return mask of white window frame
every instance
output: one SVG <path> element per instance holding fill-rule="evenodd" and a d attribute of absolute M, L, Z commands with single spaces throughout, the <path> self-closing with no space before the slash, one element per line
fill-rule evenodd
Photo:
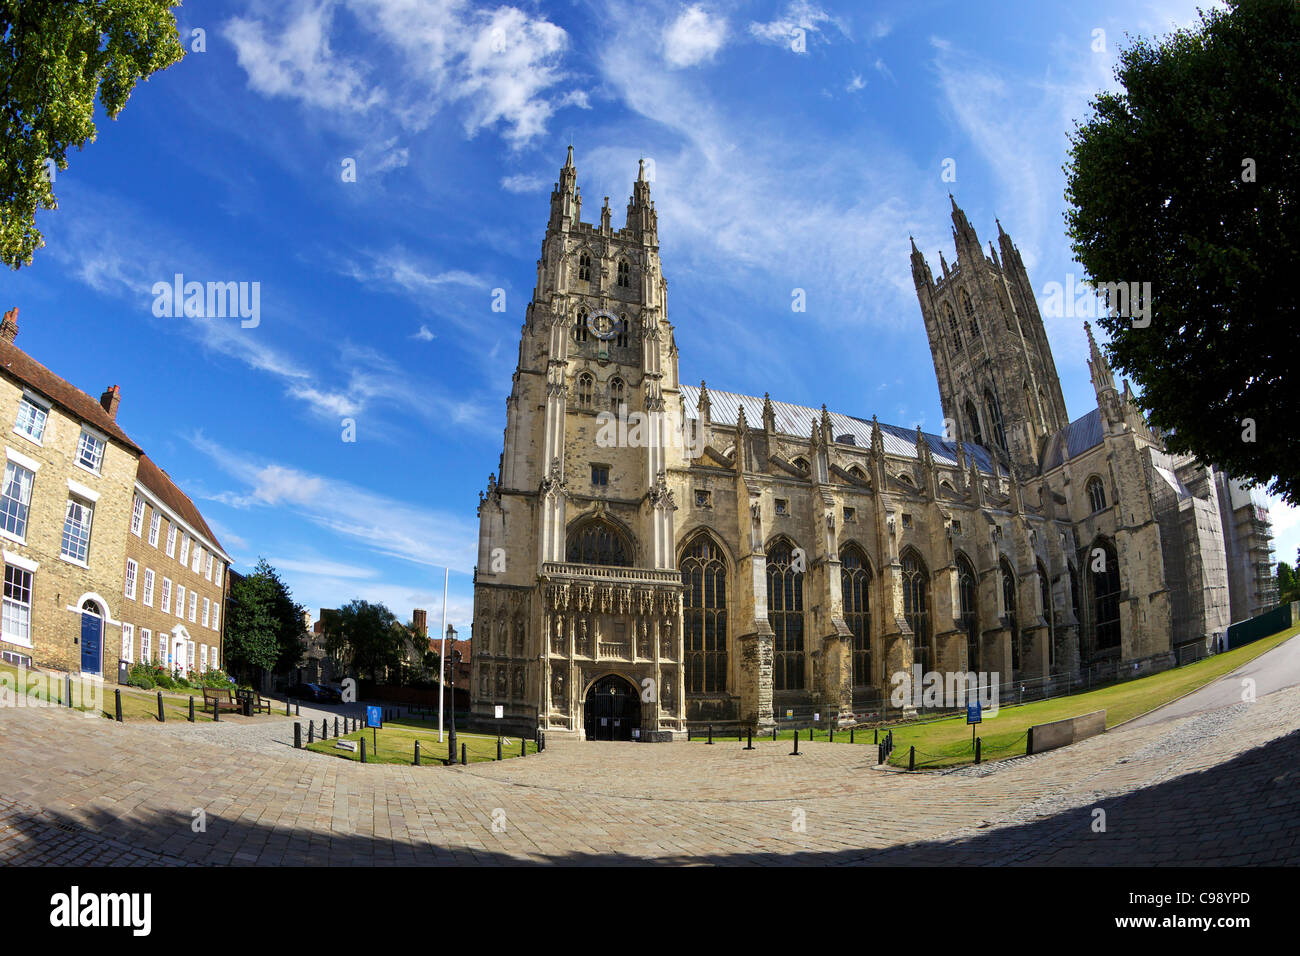
<path fill-rule="evenodd" d="M 134 495 L 131 522 L 131 533 L 138 537 L 142 534 L 145 503 L 144 498 L 138 495 Z"/>
<path fill-rule="evenodd" d="M 43 439 L 49 423 L 50 404 L 30 393 L 25 390 L 19 401 L 18 411 L 13 428 L 13 432 L 39 446 L 43 446 Z M 22 418 L 25 405 L 40 413 L 40 426 L 39 433 L 34 434 L 19 427 L 19 422 Z"/>
<path fill-rule="evenodd" d="M 186 641 L 186 668 L 190 673 L 194 670 L 196 650 L 196 643 L 192 640 Z"/>
<path fill-rule="evenodd" d="M 211 603 L 208 597 L 203 597 L 202 625 L 205 629 L 209 627 L 210 611 Z"/>
<path fill-rule="evenodd" d="M 200 651 L 200 673 L 206 672 L 208 669 L 208 645 L 205 643 L 200 643 L 199 647 Z"/>
<path fill-rule="evenodd" d="M 160 602 L 160 610 L 164 613 L 171 614 L 172 582 L 170 578 L 164 577 L 161 597 Z"/>
<path fill-rule="evenodd" d="M 179 563 L 183 566 L 187 566 L 189 557 L 190 545 L 190 537 L 182 531 L 181 536 Z"/>
<path fill-rule="evenodd" d="M 153 607 L 153 603 L 155 583 L 155 574 L 154 570 L 150 568 L 145 568 L 142 589 L 142 603 L 148 607 Z"/>
<path fill-rule="evenodd" d="M 212 611 L 211 628 L 215 631 L 219 631 L 219 602 L 214 601 L 212 607 Z"/>
<path fill-rule="evenodd" d="M 214 584 L 219 587 L 222 585 L 222 581 L 224 568 L 224 562 L 217 562 L 214 569 Z"/>
<path fill-rule="evenodd" d="M 166 553 L 168 557 L 174 557 L 177 531 L 177 528 L 174 522 L 169 521 L 169 527 L 166 548 Z"/>
<path fill-rule="evenodd" d="M 33 648 L 31 636 L 31 625 L 35 571 L 31 568 L 22 567 L 7 556 L 4 577 L 0 628 L 3 632 L 3 641 L 28 648 Z M 26 601 L 9 597 L 11 573 L 17 580 L 14 586 L 23 588 L 26 592 Z M 18 623 L 21 627 L 16 629 L 11 625 Z"/>
<path fill-rule="evenodd" d="M 141 663 L 147 663 L 152 659 L 153 653 L 153 649 L 151 637 L 152 633 L 149 628 L 141 627 L 140 632 L 140 659 Z"/>
<path fill-rule="evenodd" d="M 4 473 L 0 481 L 0 494 L 8 489 L 8 478 L 10 466 L 14 469 L 16 477 L 19 470 L 26 473 L 31 477 L 27 483 L 25 501 L 21 496 L 15 500 L 21 512 L 21 532 L 15 531 L 0 527 L 0 537 L 25 545 L 36 470 L 11 452 L 5 463 Z"/>
<path fill-rule="evenodd" d="M 208 581 L 212 581 L 214 563 L 214 559 L 213 555 L 210 551 L 205 553 L 205 576 Z"/>
<path fill-rule="evenodd" d="M 122 637 L 121 638 L 121 659 L 129 663 L 133 663 L 134 625 L 125 622 L 121 626 Z"/>
<path fill-rule="evenodd" d="M 83 424 L 77 446 L 74 459 L 76 466 L 92 474 L 98 475 L 102 474 L 102 468 L 108 443 L 107 436 Z M 94 443 L 89 446 L 97 451 L 92 455 L 93 467 L 83 462 L 83 448 L 89 443 Z"/>
<path fill-rule="evenodd" d="M 160 513 L 155 509 L 151 510 L 150 528 L 148 538 L 149 544 L 157 549 L 160 527 L 162 518 Z"/>
<path fill-rule="evenodd" d="M 189 593 L 189 613 L 188 618 L 191 623 L 197 623 L 198 593 L 192 588 Z"/>
<path fill-rule="evenodd" d="M 175 601 L 176 615 L 183 620 L 185 615 L 184 605 L 186 588 L 178 582 L 176 586 Z"/>
<path fill-rule="evenodd" d="M 135 600 L 136 596 L 138 569 L 138 562 L 134 559 L 128 558 L 126 562 L 124 596 L 128 599 Z"/>
<path fill-rule="evenodd" d="M 89 550 L 93 528 L 93 522 L 95 506 L 93 502 L 82 499 L 75 495 L 70 495 L 66 502 L 65 509 L 65 519 L 60 538 L 60 557 L 64 560 L 83 567 L 88 567 Z M 82 512 L 83 521 L 77 526 L 79 530 L 84 525 L 84 543 L 85 557 L 80 557 L 67 551 L 67 539 L 69 535 L 69 523 L 72 519 L 72 510 L 74 506 L 80 508 Z"/>

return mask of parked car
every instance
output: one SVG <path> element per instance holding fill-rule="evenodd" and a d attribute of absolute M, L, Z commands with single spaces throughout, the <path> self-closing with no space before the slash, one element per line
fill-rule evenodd
<path fill-rule="evenodd" d="M 341 689 L 332 685 L 322 684 L 315 685 L 325 696 L 325 700 L 332 703 L 342 703 L 342 696 Z"/>
<path fill-rule="evenodd" d="M 331 700 L 329 693 L 319 685 L 312 683 L 297 683 L 287 686 L 285 693 L 289 698 L 298 700 L 324 703 Z"/>

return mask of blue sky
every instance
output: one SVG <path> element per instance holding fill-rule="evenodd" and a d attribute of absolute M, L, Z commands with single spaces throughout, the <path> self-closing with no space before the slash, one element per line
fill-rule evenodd
<path fill-rule="evenodd" d="M 649 159 L 683 380 L 939 430 L 938 392 L 909 272 L 907 236 L 912 233 L 937 272 L 940 249 L 952 259 L 947 192 L 953 191 L 983 240 L 994 236 L 996 215 L 1019 246 L 1037 290 L 1076 274 L 1062 226 L 1066 133 L 1096 89 L 1111 85 L 1116 49 L 1126 32 L 1149 35 L 1194 22 L 1195 1 L 1087 3 L 660 3 L 653 0 L 477 6 L 452 0 L 251 0 L 186 5 L 178 14 L 187 46 L 201 29 L 205 48 L 138 88 L 125 111 L 56 179 L 60 208 L 38 218 L 47 240 L 32 267 L 0 276 L 0 302 L 21 307 L 19 345 L 89 393 L 120 384 L 122 425 L 194 497 L 242 570 L 266 555 L 312 611 L 357 597 L 383 601 L 405 619 L 414 606 L 441 615 L 442 565 L 451 566 L 450 622 L 469 633 L 478 494 L 500 455 L 505 404 L 554 180 L 571 140 L 588 221 L 607 194 L 619 225 L 640 157 Z M 191 280 L 260 282 L 260 325 L 244 329 L 238 319 L 155 318 L 152 286 L 179 273 Z M 1048 330 L 1072 418 L 1094 406 L 1080 319 L 1048 319 Z M 1300 536 L 1295 512 L 1274 507 L 1279 556 L 1293 558 Z M 806 290 L 807 313 L 790 312 L 792 289 Z M 343 418 L 355 419 L 356 442 L 344 442 Z M 494 289 L 505 289 L 505 312 L 491 310 Z M 942 180 L 945 159 L 955 164 L 956 182 Z"/>

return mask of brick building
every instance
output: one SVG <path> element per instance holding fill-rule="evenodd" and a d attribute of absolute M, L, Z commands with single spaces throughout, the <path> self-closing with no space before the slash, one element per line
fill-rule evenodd
<path fill-rule="evenodd" d="M 97 401 L 16 347 L 18 309 L 14 308 L 0 321 L 0 420 L 11 423 L 5 445 L 5 472 L 0 494 L 0 542 L 3 546 L 4 584 L 0 650 L 7 659 L 111 678 L 117 677 L 119 659 L 141 660 L 143 632 L 148 631 L 150 659 L 181 660 L 189 667 L 191 629 L 201 624 L 202 598 L 221 604 L 227 557 L 192 503 L 143 453 L 116 422 L 121 390 L 113 385 Z M 162 580 L 182 581 L 195 595 L 195 614 L 191 620 L 187 595 L 184 620 L 163 614 Z M 209 660 L 220 660 L 221 620 L 210 617 L 196 645 L 208 647 Z M 147 543 L 156 525 L 161 542 L 177 538 L 190 544 L 183 555 L 198 567 L 182 567 L 162 543 L 156 549 Z"/>

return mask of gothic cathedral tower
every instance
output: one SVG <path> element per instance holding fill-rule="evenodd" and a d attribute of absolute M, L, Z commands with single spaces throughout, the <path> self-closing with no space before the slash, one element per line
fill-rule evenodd
<path fill-rule="evenodd" d="M 680 575 L 675 572 L 674 501 L 666 480 L 668 470 L 681 466 L 680 445 L 669 436 L 682 428 L 676 348 L 665 305 L 666 285 L 660 266 L 656 214 L 643 161 L 620 229 L 613 228 L 608 196 L 596 224 L 581 221 L 582 199 L 571 147 L 554 189 L 532 299 L 527 308 L 507 412 L 500 478 L 492 477 L 480 508 L 480 547 L 475 584 L 473 677 L 475 702 L 502 702 L 512 725 L 573 731 L 591 677 L 587 661 L 610 661 L 597 676 L 619 673 L 618 693 L 657 685 L 661 697 L 645 731 L 681 729 Z M 615 575 L 593 580 L 592 567 L 625 569 Z"/>
<path fill-rule="evenodd" d="M 914 281 L 931 348 L 944 416 L 952 438 L 988 447 L 1021 477 L 1038 473 L 1044 441 L 1069 423 L 1045 329 L 1020 253 L 998 223 L 1000 256 L 990 241 L 986 257 L 973 228 L 954 200 L 952 204 L 953 236 L 958 258 L 951 269 L 941 253 L 942 278 L 935 282 L 928 265 L 913 241 L 911 257 Z"/>

